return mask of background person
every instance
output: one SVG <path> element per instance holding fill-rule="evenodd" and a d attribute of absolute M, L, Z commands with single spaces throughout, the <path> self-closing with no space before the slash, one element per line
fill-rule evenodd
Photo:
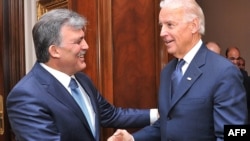
<path fill-rule="evenodd" d="M 245 68 L 245 59 L 242 57 L 239 58 L 239 63 L 238 64 L 239 68 L 246 71 Z"/>
<path fill-rule="evenodd" d="M 234 47 L 230 47 L 226 49 L 226 54 L 225 52 L 226 58 L 227 58 L 236 66 L 238 67 L 243 77 L 243 84 L 245 88 L 247 97 L 247 101 L 248 115 L 249 115 L 248 118 L 248 123 L 250 123 L 250 79 L 248 75 L 248 72 L 244 69 L 243 64 L 244 66 L 244 60 L 241 56 L 240 51 L 237 47 L 233 46 Z"/>
<path fill-rule="evenodd" d="M 230 60 L 234 65 L 238 67 L 239 63 L 240 56 L 240 52 L 238 48 L 233 46 L 234 47 L 231 47 L 227 48 L 225 54 L 226 58 Z"/>
<path fill-rule="evenodd" d="M 219 44 L 215 42 L 211 41 L 210 41 L 206 43 L 207 48 L 214 52 L 218 54 L 221 54 L 221 49 Z"/>

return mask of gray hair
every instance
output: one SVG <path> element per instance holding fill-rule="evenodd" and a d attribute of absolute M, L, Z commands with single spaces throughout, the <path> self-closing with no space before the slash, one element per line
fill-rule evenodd
<path fill-rule="evenodd" d="M 160 3 L 160 7 L 163 8 L 172 8 L 170 9 L 177 8 L 183 8 L 185 11 L 185 18 L 184 20 L 188 22 L 194 20 L 192 19 L 198 18 L 199 22 L 199 33 L 203 35 L 205 34 L 205 18 L 203 12 L 201 8 L 197 3 L 195 0 L 162 0 Z"/>
<path fill-rule="evenodd" d="M 87 21 L 85 18 L 77 13 L 67 9 L 54 9 L 44 14 L 38 21 L 34 26 L 32 31 L 35 50 L 38 63 L 39 62 L 45 63 L 49 61 L 49 55 L 48 50 L 49 46 L 54 45 L 60 46 L 61 42 L 61 28 L 64 26 L 69 26 L 75 29 L 82 29 L 86 27 Z"/>

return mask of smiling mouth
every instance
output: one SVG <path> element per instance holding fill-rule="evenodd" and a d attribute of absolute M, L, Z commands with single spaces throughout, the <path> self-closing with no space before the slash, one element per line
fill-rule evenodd
<path fill-rule="evenodd" d="M 168 44 L 172 42 L 173 42 L 173 40 L 169 40 L 164 42 L 167 44 Z"/>
<path fill-rule="evenodd" d="M 78 55 L 79 58 L 84 58 L 84 56 L 86 53 L 86 51 L 81 51 Z"/>
<path fill-rule="evenodd" d="M 175 40 L 165 40 L 165 42 L 164 42 L 166 46 L 168 46 Z"/>

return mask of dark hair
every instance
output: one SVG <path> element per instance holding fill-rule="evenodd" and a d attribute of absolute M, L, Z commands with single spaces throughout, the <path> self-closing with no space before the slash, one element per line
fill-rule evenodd
<path fill-rule="evenodd" d="M 240 52 L 238 48 L 236 47 L 229 47 L 228 49 L 227 47 L 225 54 L 226 58 L 228 58 L 228 52 L 233 49 L 235 49 L 239 52 Z"/>

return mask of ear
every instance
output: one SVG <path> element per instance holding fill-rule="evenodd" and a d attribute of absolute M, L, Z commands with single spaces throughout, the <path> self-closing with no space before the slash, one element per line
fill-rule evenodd
<path fill-rule="evenodd" d="M 51 45 L 50 47 L 49 45 L 48 51 L 51 57 L 54 58 L 59 58 L 60 56 L 60 54 L 59 47 L 58 47 L 55 45 Z"/>
<path fill-rule="evenodd" d="M 200 27 L 199 21 L 198 18 L 197 18 L 193 19 L 193 21 L 191 23 L 191 29 L 192 33 L 197 33 Z"/>

